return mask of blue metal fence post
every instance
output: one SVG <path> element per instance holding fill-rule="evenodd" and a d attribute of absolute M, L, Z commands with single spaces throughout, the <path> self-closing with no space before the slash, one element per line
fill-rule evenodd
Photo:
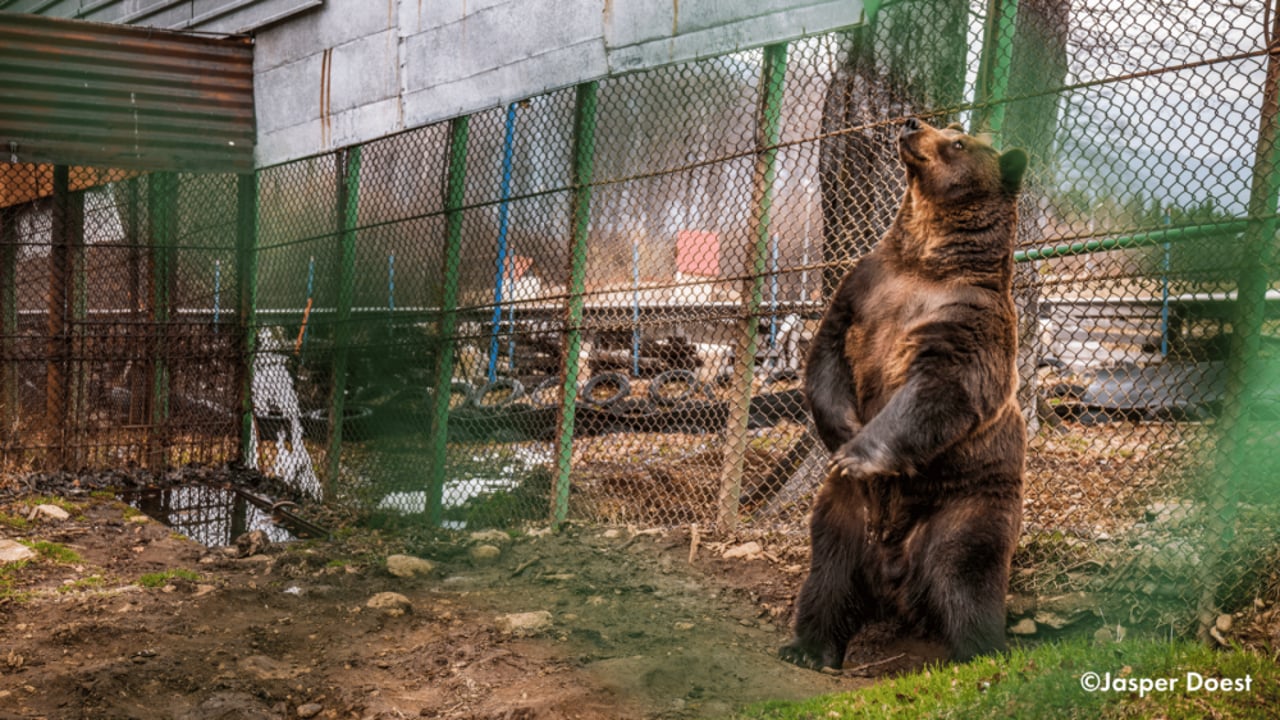
<path fill-rule="evenodd" d="M 502 318 L 502 305 L 504 297 L 504 280 L 507 273 L 508 257 L 509 210 L 512 178 L 517 103 L 508 104 L 505 125 L 502 166 L 502 177 L 500 187 L 499 222 L 497 246 L 497 264 L 488 369 L 488 381 L 496 380 L 497 359 L 499 354 L 499 335 Z"/>

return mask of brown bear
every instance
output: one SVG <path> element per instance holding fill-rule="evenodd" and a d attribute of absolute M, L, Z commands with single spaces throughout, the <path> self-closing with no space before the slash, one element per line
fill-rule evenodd
<path fill-rule="evenodd" d="M 1011 558 L 1021 527 L 1025 424 L 1016 401 L 1017 326 L 1012 294 L 1016 202 L 1028 156 L 1020 149 L 1000 153 L 956 124 L 940 130 L 910 118 L 899 133 L 899 154 L 906 167 L 908 186 L 898 216 L 876 247 L 842 278 L 810 347 L 804 376 L 805 396 L 821 439 L 833 455 L 811 516 L 812 567 L 797 599 L 794 639 L 780 651 L 785 660 L 812 668 L 841 667 L 849 639 L 870 620 L 894 616 L 946 644 L 953 659 L 964 659 L 1005 648 L 1005 600 Z"/>

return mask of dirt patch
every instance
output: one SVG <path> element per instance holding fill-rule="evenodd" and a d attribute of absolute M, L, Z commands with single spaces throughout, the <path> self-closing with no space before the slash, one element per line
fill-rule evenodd
<path fill-rule="evenodd" d="M 357 530 L 338 540 L 275 544 L 249 557 L 236 557 L 236 547 L 207 549 L 102 493 L 67 504 L 69 520 L 29 519 L 35 499 L 11 496 L 0 508 L 0 535 L 35 547 L 37 558 L 4 566 L 0 589 L 0 718 L 269 718 L 310 716 L 328 718 L 586 718 L 715 717 L 753 701 L 800 697 L 858 687 L 867 679 L 802 671 L 775 659 L 775 650 L 786 638 L 791 598 L 806 566 L 793 549 L 759 538 L 761 550 L 730 560 L 720 555 L 740 540 L 700 541 L 692 564 L 688 530 L 644 533 L 626 529 L 570 529 L 560 534 L 417 536 L 411 530 L 392 535 Z M 389 574 L 384 558 L 402 551 L 434 562 L 429 575 L 404 578 Z M 548 613 L 551 626 L 512 631 L 507 614 Z M 388 592 L 401 594 L 409 610 L 368 608 L 370 598 Z"/>

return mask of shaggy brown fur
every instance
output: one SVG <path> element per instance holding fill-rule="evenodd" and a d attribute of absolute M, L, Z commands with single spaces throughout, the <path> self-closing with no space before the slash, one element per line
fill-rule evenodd
<path fill-rule="evenodd" d="M 1016 318 L 1011 294 L 1017 195 L 1028 158 L 1021 149 L 1001 153 L 953 125 L 941 131 L 912 119 L 903 123 L 899 153 L 907 169 L 908 187 L 897 218 L 880 243 L 843 278 L 822 321 L 808 358 L 804 390 L 820 436 L 834 456 L 811 517 L 812 569 L 798 597 L 794 639 L 780 651 L 786 660 L 809 667 L 840 667 L 849 639 L 869 620 L 892 614 L 945 641 L 954 659 L 1004 649 L 1005 600 L 1010 561 L 1020 530 L 1025 427 L 1016 402 Z"/>

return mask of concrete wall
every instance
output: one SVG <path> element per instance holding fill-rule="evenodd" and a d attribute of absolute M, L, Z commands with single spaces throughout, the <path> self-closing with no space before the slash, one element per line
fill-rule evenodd
<path fill-rule="evenodd" d="M 258 124 L 257 163 L 266 166 L 373 139 L 590 80 L 820 33 L 862 21 L 862 0 L 385 0 L 329 0 L 320 8 L 257 32 L 255 83 Z"/>

